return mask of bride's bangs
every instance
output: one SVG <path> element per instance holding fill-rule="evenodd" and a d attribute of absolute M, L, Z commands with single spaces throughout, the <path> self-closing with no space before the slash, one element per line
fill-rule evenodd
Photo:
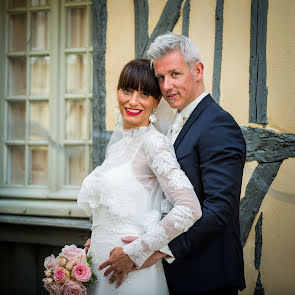
<path fill-rule="evenodd" d="M 118 84 L 118 89 L 129 89 L 140 90 L 148 93 L 155 98 L 159 98 L 161 95 L 157 80 L 152 69 L 150 67 L 149 61 L 145 59 L 135 59 L 125 65 L 121 72 Z"/>

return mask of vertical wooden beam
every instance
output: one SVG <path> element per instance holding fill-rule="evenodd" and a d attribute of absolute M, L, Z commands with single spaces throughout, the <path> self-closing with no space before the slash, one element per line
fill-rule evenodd
<path fill-rule="evenodd" d="M 182 31 L 182 35 L 189 37 L 189 30 L 190 14 L 190 0 L 186 0 L 186 1 L 183 8 L 183 14 Z"/>
<path fill-rule="evenodd" d="M 222 55 L 223 33 L 223 18 L 224 0 L 217 0 L 216 2 L 215 19 L 215 38 L 214 59 L 213 78 L 212 95 L 213 99 L 219 104 L 220 100 L 220 85 L 221 71 Z"/>
<path fill-rule="evenodd" d="M 107 14 L 107 0 L 93 0 L 92 6 L 93 20 L 93 116 L 93 158 L 92 162 L 94 168 L 100 164 L 101 164 L 104 158 L 104 153 L 107 140 L 106 124 L 105 120 L 106 108 L 106 103 L 105 99 L 106 95 L 105 59 L 106 47 Z"/>
<path fill-rule="evenodd" d="M 250 96 L 249 101 L 249 122 L 265 124 L 267 123 L 267 95 L 268 93 L 266 83 L 266 75 L 267 71 L 266 58 L 267 24 L 268 4 L 268 0 L 251 0 L 251 14 L 250 47 L 250 62 L 249 71 L 250 75 L 249 80 L 249 92 Z"/>
<path fill-rule="evenodd" d="M 143 56 L 145 47 L 148 42 L 149 37 L 148 36 L 148 22 L 149 10 L 148 1 L 146 0 L 134 0 L 135 22 L 135 50 L 136 58 L 139 58 Z"/>

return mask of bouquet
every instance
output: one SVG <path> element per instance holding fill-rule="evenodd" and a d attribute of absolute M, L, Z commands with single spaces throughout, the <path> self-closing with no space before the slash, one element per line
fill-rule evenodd
<path fill-rule="evenodd" d="M 84 249 L 78 248 L 74 245 L 69 246 L 65 245 L 60 254 L 56 258 L 52 253 L 50 257 L 46 257 L 44 262 L 44 266 L 46 270 L 44 271 L 46 278 L 43 279 L 44 287 L 51 295 L 86 295 L 86 288 L 92 285 L 97 278 L 95 274 L 91 270 L 90 265 L 91 257 L 87 257 Z"/>

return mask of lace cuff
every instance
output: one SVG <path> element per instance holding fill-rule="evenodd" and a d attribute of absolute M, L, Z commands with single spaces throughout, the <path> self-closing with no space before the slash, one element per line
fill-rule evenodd
<path fill-rule="evenodd" d="M 156 251 L 168 244 L 169 238 L 166 234 L 165 229 L 161 225 L 157 224 L 154 228 L 151 229 L 146 233 L 131 243 L 123 246 L 123 252 L 128 255 L 139 269 L 147 259 Z"/>
<path fill-rule="evenodd" d="M 147 249 L 144 251 L 139 251 L 137 250 L 143 248 L 141 238 L 138 238 L 138 239 L 127 245 L 123 246 L 123 252 L 129 256 L 132 261 L 133 261 L 137 268 L 140 268 L 143 264 L 143 263 L 155 252 Z"/>
<path fill-rule="evenodd" d="M 168 245 L 167 245 L 163 247 L 162 247 L 159 251 L 167 255 L 167 256 L 163 258 L 170 264 L 175 260 L 175 258 Z"/>

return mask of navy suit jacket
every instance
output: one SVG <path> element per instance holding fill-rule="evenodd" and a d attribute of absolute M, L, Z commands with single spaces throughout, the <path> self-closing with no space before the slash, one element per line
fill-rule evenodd
<path fill-rule="evenodd" d="M 196 294 L 218 289 L 236 287 L 242 290 L 245 286 L 244 274 L 243 253 L 240 238 L 239 207 L 242 176 L 246 153 L 245 141 L 238 125 L 232 116 L 215 103 L 211 96 L 207 95 L 198 105 L 187 120 L 175 142 L 174 147 L 179 164 L 190 180 L 199 199 L 202 209 L 202 216 L 189 230 L 170 242 L 169 246 L 176 259 L 171 265 L 163 261 L 166 277 L 171 294 L 179 294 L 183 295 Z"/>

